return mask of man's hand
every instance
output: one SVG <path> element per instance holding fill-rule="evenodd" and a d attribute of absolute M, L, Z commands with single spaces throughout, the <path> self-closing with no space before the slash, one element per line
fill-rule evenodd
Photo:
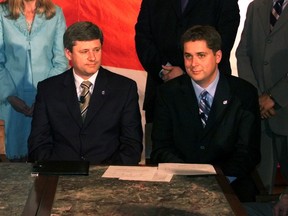
<path fill-rule="evenodd" d="M 11 105 L 16 111 L 25 115 L 26 116 L 32 116 L 33 112 L 33 110 L 34 106 L 31 107 L 31 108 L 25 103 L 26 102 L 16 96 L 9 96 L 7 99 L 8 101 Z"/>
<path fill-rule="evenodd" d="M 162 80 L 165 82 L 169 80 L 173 79 L 179 76 L 184 74 L 183 70 L 180 67 L 176 66 L 164 66 L 163 64 L 162 68 L 163 68 L 162 76 Z"/>
<path fill-rule="evenodd" d="M 267 94 L 262 94 L 259 98 L 259 102 L 261 117 L 262 119 L 266 119 L 271 117 L 275 115 L 276 113 L 274 108 L 275 104 L 274 100 Z"/>
<path fill-rule="evenodd" d="M 280 199 L 275 205 L 273 209 L 274 213 L 274 216 L 284 216 L 288 215 L 288 194 L 282 194 Z"/>

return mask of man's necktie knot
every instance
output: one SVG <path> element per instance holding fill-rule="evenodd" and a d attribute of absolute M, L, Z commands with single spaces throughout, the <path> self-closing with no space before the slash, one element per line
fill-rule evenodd
<path fill-rule="evenodd" d="M 282 8 L 284 0 L 278 0 L 278 2 L 277 0 L 273 6 L 270 17 L 271 30 L 273 28 L 275 24 L 282 12 Z"/>
<path fill-rule="evenodd" d="M 82 91 L 80 95 L 80 109 L 83 122 L 84 120 L 85 119 L 89 104 L 91 94 L 89 88 L 90 90 L 90 88 L 92 84 L 90 81 L 83 81 L 80 86 L 82 87 Z"/>

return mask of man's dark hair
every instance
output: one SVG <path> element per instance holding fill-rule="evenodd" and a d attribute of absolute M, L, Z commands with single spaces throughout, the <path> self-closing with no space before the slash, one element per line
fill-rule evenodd
<path fill-rule="evenodd" d="M 206 41 L 207 45 L 207 47 L 213 51 L 213 53 L 215 53 L 219 50 L 221 50 L 221 37 L 214 27 L 210 26 L 205 26 L 197 25 L 188 29 L 182 36 L 181 40 L 182 50 L 184 46 L 184 43 L 191 41 L 197 41 L 202 40 Z"/>
<path fill-rule="evenodd" d="M 84 22 L 77 22 L 68 27 L 65 32 L 63 37 L 64 47 L 68 49 L 71 53 L 72 51 L 73 45 L 74 47 L 76 41 L 89 41 L 93 40 L 100 39 L 101 45 L 103 44 L 103 34 L 100 28 L 96 25 L 91 22 L 86 21 Z"/>

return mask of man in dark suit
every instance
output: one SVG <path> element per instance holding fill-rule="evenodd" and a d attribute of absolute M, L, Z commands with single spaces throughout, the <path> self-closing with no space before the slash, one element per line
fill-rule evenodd
<path fill-rule="evenodd" d="M 230 61 L 229 63 L 230 53 L 233 46 L 240 20 L 239 9 L 237 0 L 186 0 L 186 2 L 182 0 L 143 0 L 135 29 L 136 31 L 135 41 L 137 54 L 142 65 L 148 74 L 143 109 L 144 107 L 146 118 L 146 122 L 149 123 L 153 122 L 154 115 L 155 99 L 157 88 L 164 82 L 181 75 L 185 72 L 180 42 L 181 35 L 190 27 L 196 25 L 210 25 L 215 27 L 221 35 L 223 42 L 222 47 L 223 57 L 219 67 L 223 73 L 231 74 Z M 161 73 L 158 72 L 163 69 Z"/>
<path fill-rule="evenodd" d="M 260 161 L 260 118 L 257 91 L 250 83 L 239 78 L 219 72 L 218 67 L 222 57 L 221 46 L 221 38 L 217 31 L 211 26 L 194 26 L 184 33 L 182 39 L 185 66 L 187 74 L 178 77 L 162 85 L 159 89 L 159 93 L 156 101 L 155 116 L 152 132 L 152 149 L 151 160 L 155 163 L 169 162 L 190 163 L 206 163 L 219 166 L 230 181 L 233 188 L 241 201 L 253 201 L 256 191 L 250 177 L 250 173 Z M 204 105 L 200 97 L 204 91 L 208 92 L 205 97 Z"/>
<path fill-rule="evenodd" d="M 142 132 L 141 119 L 138 101 L 137 87 L 135 82 L 127 78 L 111 72 L 101 67 L 102 48 L 103 38 L 102 32 L 97 26 L 90 22 L 79 22 L 70 26 L 66 31 L 64 35 L 64 44 L 66 57 L 71 61 L 74 67 L 61 74 L 39 83 L 32 123 L 32 130 L 29 139 L 29 161 L 44 160 L 87 160 L 95 164 L 136 164 L 140 161 L 142 149 Z M 82 81 L 88 81 L 92 84 L 87 85 L 87 91 L 83 93 Z M 86 105 L 88 101 L 88 112 Z"/>

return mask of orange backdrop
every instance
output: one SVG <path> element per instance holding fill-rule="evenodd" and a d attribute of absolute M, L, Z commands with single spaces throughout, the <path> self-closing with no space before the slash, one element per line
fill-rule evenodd
<path fill-rule="evenodd" d="M 98 25 L 102 30 L 104 34 L 103 56 L 102 65 L 137 70 L 143 70 L 136 53 L 134 40 L 135 32 L 134 28 L 140 8 L 141 0 L 124 0 L 122 1 L 108 0 L 53 0 L 53 2 L 62 8 L 66 19 L 67 26 L 68 26 L 77 21 L 90 21 Z"/>

